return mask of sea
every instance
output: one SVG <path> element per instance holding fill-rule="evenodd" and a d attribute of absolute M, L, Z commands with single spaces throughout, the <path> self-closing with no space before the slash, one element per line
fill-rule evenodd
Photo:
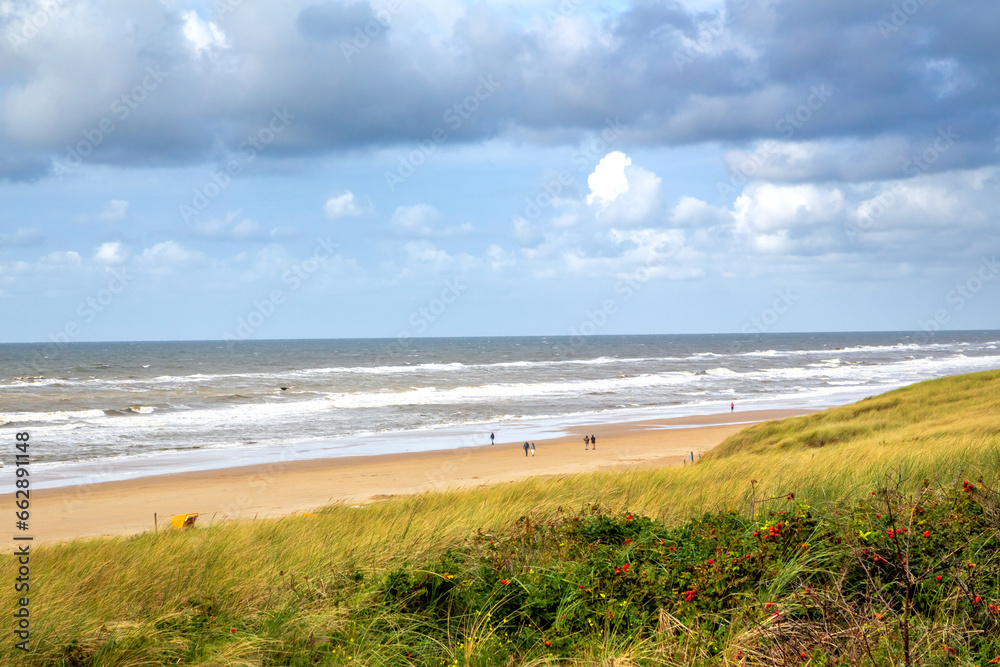
<path fill-rule="evenodd" d="M 1000 331 L 916 332 L 538 337 L 328 340 L 0 344 L 0 460 L 11 468 L 16 432 L 29 432 L 33 488 L 86 484 L 151 475 L 301 459 L 385 454 L 486 445 L 491 431 L 501 443 L 560 436 L 573 426 L 729 412 L 789 408 L 820 409 L 844 404 L 929 378 L 1000 368 Z M 1 475 L 0 493 L 13 490 L 13 476 Z"/>

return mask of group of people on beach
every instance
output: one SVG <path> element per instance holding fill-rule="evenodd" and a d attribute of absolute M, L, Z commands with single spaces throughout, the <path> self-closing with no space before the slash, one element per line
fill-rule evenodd
<path fill-rule="evenodd" d="M 528 457 L 530 451 L 530 456 L 535 457 L 536 447 L 534 442 L 525 441 L 522 447 L 525 453 L 525 456 Z M 585 435 L 584 439 L 585 445 L 585 450 L 590 450 L 592 445 L 592 449 L 596 451 L 596 435 Z M 495 433 L 491 432 L 490 437 L 491 445 L 495 444 Z"/>
<path fill-rule="evenodd" d="M 530 456 L 535 457 L 536 447 L 534 442 L 525 441 L 522 447 L 526 457 Z M 591 448 L 596 451 L 596 435 L 584 435 L 585 450 L 590 450 Z M 495 444 L 495 433 L 491 432 L 490 437 L 491 445 Z M 689 458 L 692 463 L 694 462 L 694 454 L 692 451 L 689 456 L 684 458 Z M 731 401 L 730 408 L 732 413 L 735 409 L 735 403 Z"/>
<path fill-rule="evenodd" d="M 536 448 L 535 443 L 531 442 L 525 441 L 523 445 L 523 449 L 527 458 L 530 450 L 530 456 L 535 456 Z M 491 431 L 490 437 L 491 445 L 495 444 L 495 434 Z"/>

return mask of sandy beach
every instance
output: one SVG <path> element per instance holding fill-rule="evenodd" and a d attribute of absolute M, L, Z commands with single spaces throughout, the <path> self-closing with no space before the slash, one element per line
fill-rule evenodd
<path fill-rule="evenodd" d="M 146 477 L 133 480 L 32 491 L 31 532 L 36 542 L 51 542 L 106 535 L 130 535 L 154 529 L 154 517 L 162 530 L 174 513 L 198 512 L 201 525 L 226 520 L 273 517 L 305 512 L 336 503 L 363 504 L 397 495 L 509 482 L 533 476 L 577 473 L 612 467 L 681 465 L 691 451 L 696 457 L 745 427 L 747 423 L 799 415 L 809 411 L 773 410 L 610 424 L 572 431 L 572 436 L 535 440 L 537 451 L 535 457 L 524 457 L 523 441 L 504 443 L 501 432 L 495 445 L 489 445 L 487 432 L 484 446 L 406 454 L 297 461 L 197 472 Z M 584 450 L 584 434 L 597 436 L 597 450 Z M 13 506 L 11 494 L 0 497 L 5 506 Z"/>

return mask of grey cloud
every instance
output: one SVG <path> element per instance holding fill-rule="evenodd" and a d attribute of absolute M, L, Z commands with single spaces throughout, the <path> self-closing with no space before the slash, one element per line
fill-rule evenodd
<path fill-rule="evenodd" d="M 375 18 L 370 5 L 366 2 L 358 2 L 351 4 L 344 4 L 327 0 L 304 8 L 299 13 L 297 19 L 298 28 L 304 34 L 315 39 L 342 39 L 355 37 L 355 29 L 363 31 L 367 23 Z M 385 33 L 380 31 L 376 34 L 376 38 Z"/>
<path fill-rule="evenodd" d="M 996 151 L 989 136 L 966 136 L 950 125 L 907 136 L 898 133 L 862 139 L 840 139 L 798 142 L 760 141 L 742 149 L 727 151 L 725 160 L 731 183 L 738 184 L 744 179 L 794 183 L 818 181 L 860 182 L 906 178 L 961 169 L 969 165 L 987 165 L 996 160 Z"/>
<path fill-rule="evenodd" d="M 65 158 L 66 146 L 80 142 L 107 117 L 116 125 L 84 162 L 124 165 L 171 165 L 223 159 L 266 123 L 273 109 L 287 107 L 297 119 L 266 148 L 265 160 L 374 148 L 425 140 L 440 128 L 451 142 L 476 142 L 507 133 L 540 141 L 571 141 L 617 117 L 630 128 L 622 142 L 669 145 L 721 141 L 737 147 L 759 140 L 830 141 L 898 136 L 913 146 L 943 126 L 954 126 L 964 138 L 938 169 L 968 168 L 997 162 L 993 142 L 1000 124 L 1000 42 L 990 33 L 1000 14 L 992 0 L 969 0 L 957 6 L 928 2 L 895 27 L 892 7 L 864 0 L 793 2 L 789 0 L 730 0 L 725 25 L 712 15 L 689 12 L 676 3 L 641 2 L 599 19 L 581 10 L 560 21 L 527 21 L 481 3 L 470 6 L 458 21 L 437 31 L 406 7 L 355 44 L 356 31 L 375 19 L 368 2 L 246 3 L 224 15 L 209 17 L 225 35 L 226 47 L 197 54 L 185 37 L 180 14 L 167 6 L 124 0 L 107 13 L 84 1 L 78 14 L 50 24 L 16 53 L 4 42 L 0 74 L 0 178 L 29 178 L 38 173 L 37 155 Z M 170 74 L 122 119 L 110 107 L 139 86 L 152 65 Z M 779 125 L 802 109 L 815 86 L 826 86 L 833 94 L 802 123 Z M 880 168 L 854 175 L 849 160 L 815 167 L 833 178 L 872 177 Z M 481 76 L 500 85 L 484 95 Z"/>

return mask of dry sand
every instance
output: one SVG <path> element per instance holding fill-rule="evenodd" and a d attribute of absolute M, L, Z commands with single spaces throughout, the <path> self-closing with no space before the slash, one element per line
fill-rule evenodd
<path fill-rule="evenodd" d="M 574 473 L 612 467 L 680 465 L 692 450 L 696 457 L 746 426 L 745 422 L 783 418 L 809 412 L 774 410 L 603 425 L 572 430 L 573 436 L 550 439 L 536 439 L 537 456 L 525 458 L 521 442 L 505 442 L 464 449 L 404 454 L 297 461 L 217 470 L 146 477 L 134 480 L 31 491 L 31 533 L 36 543 L 68 540 L 79 537 L 137 534 L 153 528 L 156 513 L 161 529 L 171 515 L 186 512 L 200 512 L 199 523 L 244 518 L 280 516 L 313 510 L 332 503 L 362 504 L 389 496 L 514 481 L 532 476 Z M 584 449 L 583 434 L 597 435 L 597 451 Z M 13 507 L 12 494 L 0 496 L 0 507 Z"/>

